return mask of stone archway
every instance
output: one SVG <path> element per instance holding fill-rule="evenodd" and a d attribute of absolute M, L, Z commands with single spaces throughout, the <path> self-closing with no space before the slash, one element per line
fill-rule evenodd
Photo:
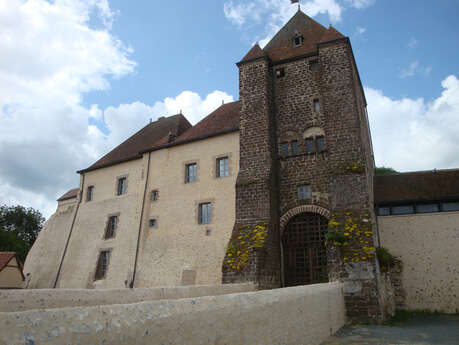
<path fill-rule="evenodd" d="M 280 237 L 281 241 L 282 271 L 282 276 L 283 286 L 288 286 L 303 285 L 327 282 L 328 280 L 327 259 L 325 243 L 325 236 L 328 226 L 329 211 L 324 208 L 313 205 L 303 205 L 289 211 L 281 218 Z"/>

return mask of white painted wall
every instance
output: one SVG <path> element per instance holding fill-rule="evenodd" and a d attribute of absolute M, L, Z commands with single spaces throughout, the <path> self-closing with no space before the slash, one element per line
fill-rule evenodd
<path fill-rule="evenodd" d="M 387 248 L 390 252 L 401 260 L 403 264 L 402 281 L 403 287 L 406 293 L 406 308 L 412 310 L 423 309 L 451 313 L 456 313 L 459 309 L 459 212 L 446 212 L 442 213 L 434 213 L 396 216 L 378 216 L 378 224 L 382 246 Z"/>
<path fill-rule="evenodd" d="M 145 302 L 136 304 L 37 310 L 15 313 L 0 313 L 0 341 L 11 345 L 28 343 L 43 344 L 149 344 L 213 344 L 266 344 L 299 344 L 318 345 L 345 324 L 345 310 L 342 284 L 338 283 L 321 284 L 255 292 L 172 300 Z"/>

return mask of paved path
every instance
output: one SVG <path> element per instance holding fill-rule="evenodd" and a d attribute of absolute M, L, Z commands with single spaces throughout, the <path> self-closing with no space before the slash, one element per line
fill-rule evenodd
<path fill-rule="evenodd" d="M 400 323 L 395 326 L 346 326 L 321 345 L 419 345 L 459 345 L 459 315 L 430 315 L 428 316 L 418 316 L 405 323 Z"/>

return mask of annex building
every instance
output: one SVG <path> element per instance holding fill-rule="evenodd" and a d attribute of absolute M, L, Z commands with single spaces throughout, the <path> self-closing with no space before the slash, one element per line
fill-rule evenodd
<path fill-rule="evenodd" d="M 59 198 L 56 212 L 47 222 L 26 260 L 24 273 L 30 273 L 29 288 L 82 288 L 95 289 L 254 282 L 260 290 L 338 280 L 345 281 L 346 309 L 350 317 L 377 318 L 393 312 L 394 308 L 430 309 L 452 312 L 459 308 L 459 176 L 458 170 L 421 172 L 376 176 L 365 97 L 349 39 L 331 27 L 325 28 L 299 10 L 262 50 L 257 43 L 239 63 L 239 101 L 223 105 L 192 127 L 183 114 L 160 118 L 146 126 L 88 168 L 79 171 L 80 185 Z M 385 247 L 402 262 L 380 264 L 376 255 L 377 247 Z"/>

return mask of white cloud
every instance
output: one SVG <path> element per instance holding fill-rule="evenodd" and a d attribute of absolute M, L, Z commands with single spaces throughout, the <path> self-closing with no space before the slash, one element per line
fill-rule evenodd
<path fill-rule="evenodd" d="M 459 130 L 459 81 L 456 76 L 450 75 L 442 81 L 443 92 L 440 96 L 429 103 L 422 98 L 416 99 L 405 98 L 401 99 L 392 99 L 384 95 L 382 91 L 369 88 L 365 88 L 368 105 L 368 110 L 372 133 L 375 156 L 377 166 L 388 166 L 400 171 L 424 170 L 438 168 L 459 168 L 459 142 L 457 134 Z"/>
<path fill-rule="evenodd" d="M 111 33 L 110 28 L 117 14 L 109 8 L 108 0 L 12 0 L 0 1 L 0 203 L 17 204 L 38 208 L 48 217 L 56 207 L 55 199 L 68 190 L 78 185 L 79 179 L 76 170 L 84 168 L 146 124 L 150 117 L 168 113 L 175 107 L 180 107 L 185 112 L 197 105 L 200 111 L 192 112 L 194 121 L 223 99 L 227 101 L 232 98 L 224 93 L 215 92 L 203 99 L 196 94 L 180 95 L 175 99 L 158 103 L 151 107 L 137 102 L 103 110 L 96 105 L 85 107 L 81 102 L 84 94 L 96 90 L 107 90 L 110 86 L 110 78 L 119 78 L 134 71 L 136 64 L 130 58 L 131 50 Z M 111 132 L 105 136 L 95 125 L 88 125 L 88 119 L 104 122 Z"/>
<path fill-rule="evenodd" d="M 400 78 L 404 79 L 402 78 L 412 77 L 415 75 L 419 68 L 419 61 L 413 61 L 407 69 L 403 69 L 400 74 Z"/>
<path fill-rule="evenodd" d="M 355 36 L 357 36 L 361 35 L 366 32 L 366 28 L 358 26 L 356 28 Z"/>
<path fill-rule="evenodd" d="M 232 0 L 224 3 L 223 11 L 227 19 L 234 24 L 239 26 L 252 24 L 261 22 L 262 17 L 266 22 L 263 32 L 256 39 L 263 48 L 269 41 L 292 16 L 297 10 L 297 4 L 292 5 L 290 1 L 284 0 Z M 336 23 L 342 21 L 342 14 L 346 7 L 354 7 L 360 9 L 367 7 L 375 2 L 372 0 L 310 0 L 301 2 L 301 9 L 309 16 L 314 17 L 320 14 L 328 15 L 331 22 Z"/>
<path fill-rule="evenodd" d="M 412 49 L 413 48 L 414 48 L 418 45 L 419 41 L 413 37 L 412 37 L 408 43 L 408 47 Z"/>

